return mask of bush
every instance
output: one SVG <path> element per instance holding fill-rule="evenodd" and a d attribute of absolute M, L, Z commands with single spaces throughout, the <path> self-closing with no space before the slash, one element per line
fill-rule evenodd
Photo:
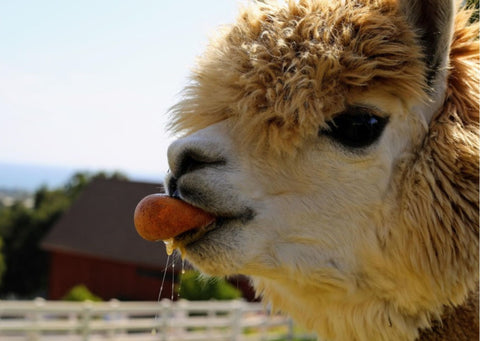
<path fill-rule="evenodd" d="M 228 300 L 240 298 L 242 296 L 241 291 L 237 289 L 225 280 L 220 278 L 211 278 L 203 277 L 196 271 L 191 270 L 185 272 L 182 277 L 179 289 L 179 294 L 182 298 L 193 301 L 214 299 L 219 300 Z"/>
<path fill-rule="evenodd" d="M 81 284 L 77 285 L 70 289 L 70 290 L 63 298 L 63 300 L 70 301 L 102 301 L 102 299 L 98 296 L 92 293 L 85 285 Z"/>

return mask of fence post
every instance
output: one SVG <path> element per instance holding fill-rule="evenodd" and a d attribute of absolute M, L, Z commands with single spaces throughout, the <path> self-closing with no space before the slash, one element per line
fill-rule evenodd
<path fill-rule="evenodd" d="M 68 337 L 72 337 L 78 333 L 78 331 L 77 329 L 79 324 L 78 320 L 79 321 L 78 311 L 70 311 L 67 315 L 67 319 L 68 323 L 75 327 L 70 329 L 67 333 Z"/>
<path fill-rule="evenodd" d="M 288 331 L 287 340 L 289 341 L 293 340 L 294 336 L 294 324 L 292 319 L 290 318 L 288 318 Z"/>
<path fill-rule="evenodd" d="M 88 341 L 90 334 L 90 322 L 91 318 L 92 308 L 91 302 L 87 301 L 86 300 L 83 304 L 82 315 L 81 332 L 83 341 Z"/>
<path fill-rule="evenodd" d="M 270 312 L 264 312 L 264 314 L 262 314 L 260 328 L 261 337 L 261 341 L 266 341 L 268 338 L 268 331 L 270 326 L 272 315 L 272 313 Z"/>
<path fill-rule="evenodd" d="M 174 303 L 176 308 L 172 316 L 172 321 L 181 321 L 180 325 L 182 326 L 178 327 L 177 325 L 174 329 L 173 328 L 175 337 L 181 339 L 185 338 L 186 333 L 188 333 L 188 327 L 183 326 L 183 325 L 189 318 L 189 312 L 188 301 L 182 299 L 180 300 L 179 300 Z"/>
<path fill-rule="evenodd" d="M 215 319 L 217 315 L 217 311 L 212 309 L 208 309 L 207 313 L 207 317 L 209 322 Z M 207 335 L 208 337 L 212 337 L 214 332 L 214 329 L 211 323 L 207 323 L 206 329 Z"/>
<path fill-rule="evenodd" d="M 41 309 L 45 304 L 45 299 L 41 298 L 42 297 L 38 297 L 34 300 L 34 304 L 35 308 L 33 313 L 31 316 L 32 324 L 35 328 L 28 334 L 28 340 L 35 341 L 41 340 L 40 339 L 41 333 L 41 329 L 40 327 L 41 321 L 43 318 L 43 314 L 41 313 Z"/>
<path fill-rule="evenodd" d="M 163 299 L 161 302 L 161 318 L 160 325 L 157 331 L 161 333 L 161 340 L 163 341 L 167 341 L 168 339 L 168 325 L 171 305 L 171 301 L 167 299 Z"/>
<path fill-rule="evenodd" d="M 111 340 L 115 340 L 118 334 L 126 334 L 126 329 L 119 327 L 114 327 L 115 323 L 122 322 L 125 320 L 126 316 L 120 312 L 119 313 L 120 301 L 117 299 L 112 299 L 108 302 L 109 306 L 109 312 L 104 316 L 104 320 L 111 324 L 110 328 L 108 328 L 107 333 L 107 337 Z"/>
<path fill-rule="evenodd" d="M 234 300 L 233 302 L 232 300 L 232 328 L 231 341 L 239 341 L 243 330 L 242 321 L 243 307 L 244 309 L 243 301 L 238 300 Z"/>

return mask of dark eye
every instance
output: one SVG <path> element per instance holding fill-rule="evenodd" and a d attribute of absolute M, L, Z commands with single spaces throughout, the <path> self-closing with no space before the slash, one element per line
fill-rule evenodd
<path fill-rule="evenodd" d="M 364 108 L 352 108 L 345 111 L 345 112 L 334 117 L 331 121 L 327 122 L 329 129 L 322 130 L 321 133 L 328 136 L 347 147 L 354 148 L 359 148 L 366 147 L 374 143 L 380 136 L 388 122 L 388 118 L 375 115 L 368 109 Z"/>

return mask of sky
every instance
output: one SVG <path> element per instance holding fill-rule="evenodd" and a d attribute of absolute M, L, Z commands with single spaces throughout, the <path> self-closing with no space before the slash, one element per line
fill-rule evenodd
<path fill-rule="evenodd" d="M 119 170 L 128 173 L 159 174 L 168 170 L 166 151 L 169 144 L 175 138 L 165 130 L 168 108 L 179 100 L 181 89 L 187 84 L 189 71 L 194 65 L 196 56 L 201 53 L 218 26 L 232 22 L 242 1 L 230 0 L 79 0 L 0 0 L 0 163 L 32 164 L 95 170 Z"/>

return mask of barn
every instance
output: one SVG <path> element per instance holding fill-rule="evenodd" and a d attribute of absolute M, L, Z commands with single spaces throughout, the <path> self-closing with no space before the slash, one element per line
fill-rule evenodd
<path fill-rule="evenodd" d="M 129 300 L 152 300 L 157 299 L 164 274 L 166 280 L 161 297 L 171 297 L 172 282 L 181 268 L 181 261 L 175 256 L 175 266 L 172 268 L 173 258 L 168 263 L 163 243 L 153 243 L 143 240 L 135 231 L 133 223 L 133 213 L 136 205 L 140 199 L 149 194 L 164 191 L 161 184 L 97 178 L 93 180 L 83 191 L 67 212 L 62 216 L 42 242 L 42 247 L 50 253 L 49 286 L 48 298 L 53 299 L 60 299 L 75 285 L 84 283 L 92 292 L 105 299 L 115 298 Z"/>

